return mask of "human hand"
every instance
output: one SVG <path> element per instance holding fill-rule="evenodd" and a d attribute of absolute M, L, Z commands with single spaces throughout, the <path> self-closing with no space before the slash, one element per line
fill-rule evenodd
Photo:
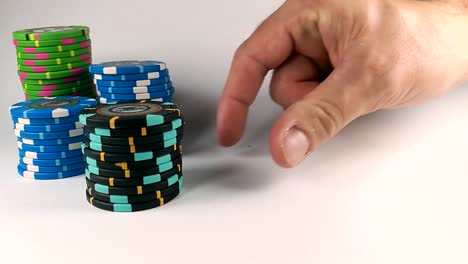
<path fill-rule="evenodd" d="M 354 119 L 377 110 L 394 108 L 418 104 L 446 93 L 452 88 L 466 80 L 468 60 L 468 38 L 464 32 L 468 24 L 467 13 L 463 5 L 438 1 L 378 0 L 288 0 L 258 28 L 254 34 L 241 45 L 235 54 L 218 110 L 218 136 L 220 144 L 230 146 L 238 142 L 243 133 L 249 106 L 253 103 L 268 70 L 274 70 L 269 92 L 273 100 L 285 109 L 272 128 L 270 138 L 270 148 L 273 159 L 282 167 L 293 167 L 303 161 L 307 155 L 332 137 Z"/>

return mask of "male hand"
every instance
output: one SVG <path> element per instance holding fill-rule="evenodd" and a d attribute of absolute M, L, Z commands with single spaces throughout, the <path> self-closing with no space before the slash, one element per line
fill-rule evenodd
<path fill-rule="evenodd" d="M 243 133 L 249 106 L 253 103 L 265 76 L 270 70 L 274 70 L 269 92 L 273 100 L 285 109 L 271 130 L 270 147 L 273 159 L 282 167 L 295 167 L 319 146 L 331 138 L 354 119 L 377 110 L 415 105 L 445 94 L 452 88 L 466 80 L 468 67 L 468 21 L 465 5 L 460 1 L 367 0 L 288 0 L 257 29 L 239 48 L 235 54 L 228 79 L 218 109 L 218 133 L 220 145 L 231 146 L 238 142 Z"/>

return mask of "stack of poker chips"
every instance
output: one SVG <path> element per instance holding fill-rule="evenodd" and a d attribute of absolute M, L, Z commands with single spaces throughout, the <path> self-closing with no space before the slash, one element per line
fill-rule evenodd
<path fill-rule="evenodd" d="M 26 178 L 41 180 L 49 180 L 65 178 L 81 175 L 84 173 L 84 161 L 81 149 L 81 145 L 84 139 L 84 131 L 78 117 L 79 113 L 85 108 L 91 107 L 97 104 L 96 100 L 87 97 L 69 96 L 61 96 L 63 97 L 37 99 L 17 103 L 10 107 L 10 113 L 14 123 L 14 132 L 17 137 L 17 143 L 19 150 L 19 163 L 17 169 L 19 174 Z"/>
<path fill-rule="evenodd" d="M 80 113 L 80 122 L 85 126 L 85 141 L 83 148 L 86 170 L 85 169 L 87 189 L 86 194 L 89 203 L 100 209 L 117 212 L 130 212 L 146 210 L 161 206 L 177 197 L 181 190 L 183 184 L 181 141 L 183 137 L 183 121 L 180 109 L 174 103 L 164 103 L 146 100 L 145 101 L 110 104 L 102 104 L 96 107 L 85 109 Z"/>
<path fill-rule="evenodd" d="M 89 28 L 84 26 L 64 26 L 60 27 L 51 27 L 27 29 L 13 32 L 13 43 L 16 47 L 19 77 L 23 87 L 23 91 L 26 99 L 35 99 L 45 97 L 51 97 L 68 95 L 79 96 L 95 97 L 95 89 L 91 75 L 88 69 L 91 62 L 91 42 L 89 38 Z"/>
<path fill-rule="evenodd" d="M 96 64 L 92 64 L 89 69 L 93 76 L 99 98 L 99 102 L 105 104 L 113 104 L 121 102 L 125 102 L 139 100 L 147 100 L 165 102 L 172 102 L 172 96 L 175 91 L 170 78 L 168 70 L 165 63 L 157 61 L 115 61 Z"/>

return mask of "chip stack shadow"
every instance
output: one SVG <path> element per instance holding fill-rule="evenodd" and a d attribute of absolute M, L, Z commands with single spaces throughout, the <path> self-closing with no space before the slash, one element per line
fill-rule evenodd
<path fill-rule="evenodd" d="M 14 125 L 14 132 L 17 137 L 17 145 L 19 149 L 19 163 L 16 169 L 20 175 L 26 178 L 41 180 L 50 180 L 66 178 L 81 175 L 84 173 L 85 164 L 81 150 L 81 146 L 84 140 L 84 133 L 83 126 L 79 121 L 79 113 L 85 108 L 91 107 L 97 104 L 96 100 L 87 97 L 69 96 L 59 96 L 61 97 L 36 99 L 17 103 L 10 107 L 10 112 Z"/>
<path fill-rule="evenodd" d="M 115 61 L 93 64 L 88 68 L 93 75 L 95 84 L 97 89 L 98 99 L 101 104 L 113 104 L 121 102 L 126 102 L 138 100 L 147 100 L 163 102 L 172 102 L 172 97 L 175 91 L 169 75 L 169 71 L 167 68 L 166 63 L 158 61 L 145 61 L 131 60 L 127 61 Z"/>
<path fill-rule="evenodd" d="M 23 89 L 24 94 L 26 99 L 35 99 L 45 97 L 52 97 L 69 95 L 74 96 L 84 96 L 92 98 L 96 97 L 95 85 L 89 72 L 89 66 L 92 62 L 91 41 L 89 37 L 89 28 L 85 26 L 59 26 L 57 27 L 50 27 L 26 29 L 13 32 L 13 43 L 16 49 L 18 68 L 18 73 Z"/>
<path fill-rule="evenodd" d="M 161 206 L 177 197 L 181 191 L 183 183 L 182 162 L 182 143 L 184 128 L 183 116 L 178 106 L 170 102 L 165 103 L 146 100 L 141 101 L 125 102 L 110 104 L 103 104 L 82 110 L 79 118 L 85 129 L 85 141 L 82 147 L 85 159 L 86 189 L 86 196 L 89 203 L 100 209 L 117 212 L 132 212 L 146 210 Z"/>

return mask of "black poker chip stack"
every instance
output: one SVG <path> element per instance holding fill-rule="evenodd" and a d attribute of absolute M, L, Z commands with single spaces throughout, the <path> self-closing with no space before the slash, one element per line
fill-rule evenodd
<path fill-rule="evenodd" d="M 172 103 L 165 103 L 150 101 L 134 101 L 100 106 L 84 109 L 80 115 L 80 121 L 85 127 L 85 140 L 82 148 L 85 159 L 86 184 L 87 188 L 86 195 L 89 203 L 100 209 L 117 212 L 132 212 L 150 209 L 161 206 L 177 197 L 181 192 L 183 183 L 182 162 L 182 144 L 184 124 L 182 115 L 178 106 Z"/>

